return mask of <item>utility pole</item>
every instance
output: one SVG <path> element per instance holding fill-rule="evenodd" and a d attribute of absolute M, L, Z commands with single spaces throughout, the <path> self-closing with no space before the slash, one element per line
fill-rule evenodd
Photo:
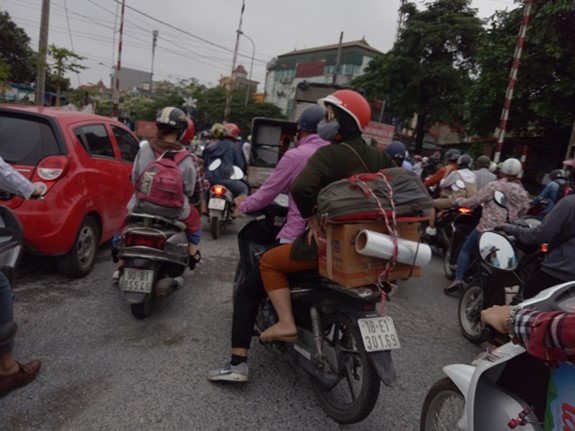
<path fill-rule="evenodd" d="M 118 53 L 117 65 L 115 71 L 115 86 L 114 90 L 113 101 L 112 116 L 117 119 L 119 116 L 119 105 L 120 95 L 119 95 L 121 63 L 122 46 L 123 26 L 124 22 L 125 0 L 122 0 L 121 11 L 120 28 L 119 32 Z"/>
<path fill-rule="evenodd" d="M 336 57 L 336 61 L 334 69 L 334 74 L 332 80 L 332 84 L 337 84 L 337 78 L 340 72 L 341 54 L 342 49 L 343 33 L 344 35 L 343 30 L 340 34 L 339 42 Z"/>
<path fill-rule="evenodd" d="M 238 28 L 236 32 L 236 42 L 235 47 L 232 64 L 232 68 L 229 85 L 228 84 L 227 91 L 226 100 L 224 112 L 223 121 L 227 123 L 231 108 L 232 96 L 233 78 L 236 65 L 238 49 L 239 49 L 239 42 L 242 31 L 241 29 L 242 25 L 243 14 L 245 9 L 245 0 L 242 0 L 242 6 L 240 15 L 240 19 Z"/>
<path fill-rule="evenodd" d="M 39 40 L 38 61 L 37 68 L 36 91 L 35 97 L 37 106 L 44 106 L 44 99 L 45 91 L 47 62 L 48 40 L 50 5 L 50 0 L 43 0 L 42 5 L 41 22 Z"/>
<path fill-rule="evenodd" d="M 153 92 L 153 79 L 154 65 L 155 51 L 157 40 L 158 34 L 158 30 L 153 30 L 153 36 L 152 57 L 152 61 L 150 79 L 150 92 Z"/>

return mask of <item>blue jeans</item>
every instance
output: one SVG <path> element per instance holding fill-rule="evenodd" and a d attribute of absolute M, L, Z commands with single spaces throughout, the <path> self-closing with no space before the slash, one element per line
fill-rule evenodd
<path fill-rule="evenodd" d="M 478 244 L 480 232 L 475 228 L 468 236 L 461 249 L 457 261 L 457 267 L 455 277 L 455 281 L 463 281 L 473 253 Z"/>
<path fill-rule="evenodd" d="M 1 271 L 0 274 L 0 323 L 4 323 L 9 322 L 14 320 L 13 311 L 13 301 L 14 295 L 10 284 L 8 280 Z M 14 344 L 12 340 L 8 342 L 0 345 L 0 353 L 4 353 L 11 352 Z"/>

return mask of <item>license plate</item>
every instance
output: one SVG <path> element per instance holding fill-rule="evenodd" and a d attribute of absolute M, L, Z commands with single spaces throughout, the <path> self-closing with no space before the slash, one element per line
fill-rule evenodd
<path fill-rule="evenodd" d="M 366 351 L 371 352 L 396 349 L 400 349 L 400 344 L 392 318 L 388 316 L 382 316 L 382 317 L 358 319 L 358 323 Z"/>
<path fill-rule="evenodd" d="M 209 200 L 208 205 L 208 209 L 220 210 L 224 210 L 226 203 L 226 201 L 222 199 L 213 199 L 213 198 Z"/>
<path fill-rule="evenodd" d="M 144 270 L 129 268 L 124 268 L 122 276 L 120 280 L 121 291 L 145 293 L 149 293 L 152 291 L 154 274 L 154 270 Z"/>

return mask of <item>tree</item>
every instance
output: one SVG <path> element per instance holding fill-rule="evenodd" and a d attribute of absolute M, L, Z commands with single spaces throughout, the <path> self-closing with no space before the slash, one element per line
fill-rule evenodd
<path fill-rule="evenodd" d="M 30 39 L 24 30 L 16 25 L 11 19 L 9 14 L 5 11 L 0 13 L 0 53 L 2 53 L 4 64 L 9 66 L 8 80 L 22 84 L 32 84 L 36 78 L 36 53 L 29 47 Z"/>
<path fill-rule="evenodd" d="M 575 22 L 575 6 L 572 0 L 556 0 L 545 2 L 535 2 L 530 19 L 510 112 L 507 131 L 519 137 L 534 136 L 546 136 L 552 138 L 554 143 L 567 142 L 575 114 L 575 40 L 573 36 L 573 26 Z M 480 70 L 480 74 L 473 84 L 468 95 L 468 122 L 476 133 L 491 135 L 499 123 L 502 108 L 520 25 L 522 21 L 523 7 L 511 11 L 497 13 L 490 23 L 488 30 L 480 45 L 477 58 Z"/>
<path fill-rule="evenodd" d="M 48 48 L 48 53 L 51 59 L 50 69 L 53 74 L 56 81 L 56 106 L 60 106 L 60 95 L 62 91 L 62 87 L 66 79 L 64 76 L 65 73 L 70 72 L 77 73 L 81 70 L 87 69 L 86 67 L 76 61 L 84 60 L 85 58 L 76 54 L 72 51 L 65 48 L 59 48 L 52 44 Z"/>
<path fill-rule="evenodd" d="M 408 3 L 401 8 L 406 15 L 405 25 L 398 40 L 389 52 L 375 58 L 366 69 L 366 74 L 354 80 L 353 85 L 364 88 L 369 98 L 383 98 L 386 102 L 386 108 L 398 117 L 408 121 L 417 113 L 416 140 L 415 153 L 421 153 L 426 123 L 435 121 L 456 119 L 463 111 L 466 91 L 476 70 L 474 59 L 474 51 L 483 32 L 481 20 L 476 17 L 476 10 L 469 7 L 472 0 L 438 0 L 428 4 L 426 10 L 419 11 L 414 3 Z"/>
<path fill-rule="evenodd" d="M 2 54 L 0 52 L 0 94 L 2 99 L 5 99 L 5 93 L 8 88 L 8 81 L 10 73 L 10 66 L 6 63 L 4 62 Z"/>

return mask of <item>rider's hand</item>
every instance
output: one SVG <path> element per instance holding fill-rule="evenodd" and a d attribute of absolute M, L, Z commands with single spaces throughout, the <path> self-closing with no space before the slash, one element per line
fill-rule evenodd
<path fill-rule="evenodd" d="M 45 193 L 46 189 L 46 185 L 42 183 L 35 183 L 34 186 L 35 186 L 34 190 L 31 195 L 30 198 L 39 198 Z"/>
<path fill-rule="evenodd" d="M 240 209 L 240 207 L 241 203 L 245 201 L 247 199 L 247 195 L 240 195 L 234 199 L 235 206 L 234 215 L 237 217 L 243 215 L 243 214 Z"/>
<path fill-rule="evenodd" d="M 313 240 L 316 244 L 319 244 L 320 227 L 316 216 L 314 215 L 313 215 L 307 219 L 308 221 L 309 232 L 308 235 L 308 244 L 311 245 Z"/>
<path fill-rule="evenodd" d="M 512 307 L 506 305 L 504 306 L 495 305 L 491 307 L 481 311 L 481 321 L 484 325 L 487 324 L 491 326 L 498 332 L 502 334 L 507 334 L 507 320 Z"/>
<path fill-rule="evenodd" d="M 501 230 L 507 234 L 508 234 L 512 235 L 516 228 L 516 226 L 509 224 L 506 223 L 499 227 Z"/>

